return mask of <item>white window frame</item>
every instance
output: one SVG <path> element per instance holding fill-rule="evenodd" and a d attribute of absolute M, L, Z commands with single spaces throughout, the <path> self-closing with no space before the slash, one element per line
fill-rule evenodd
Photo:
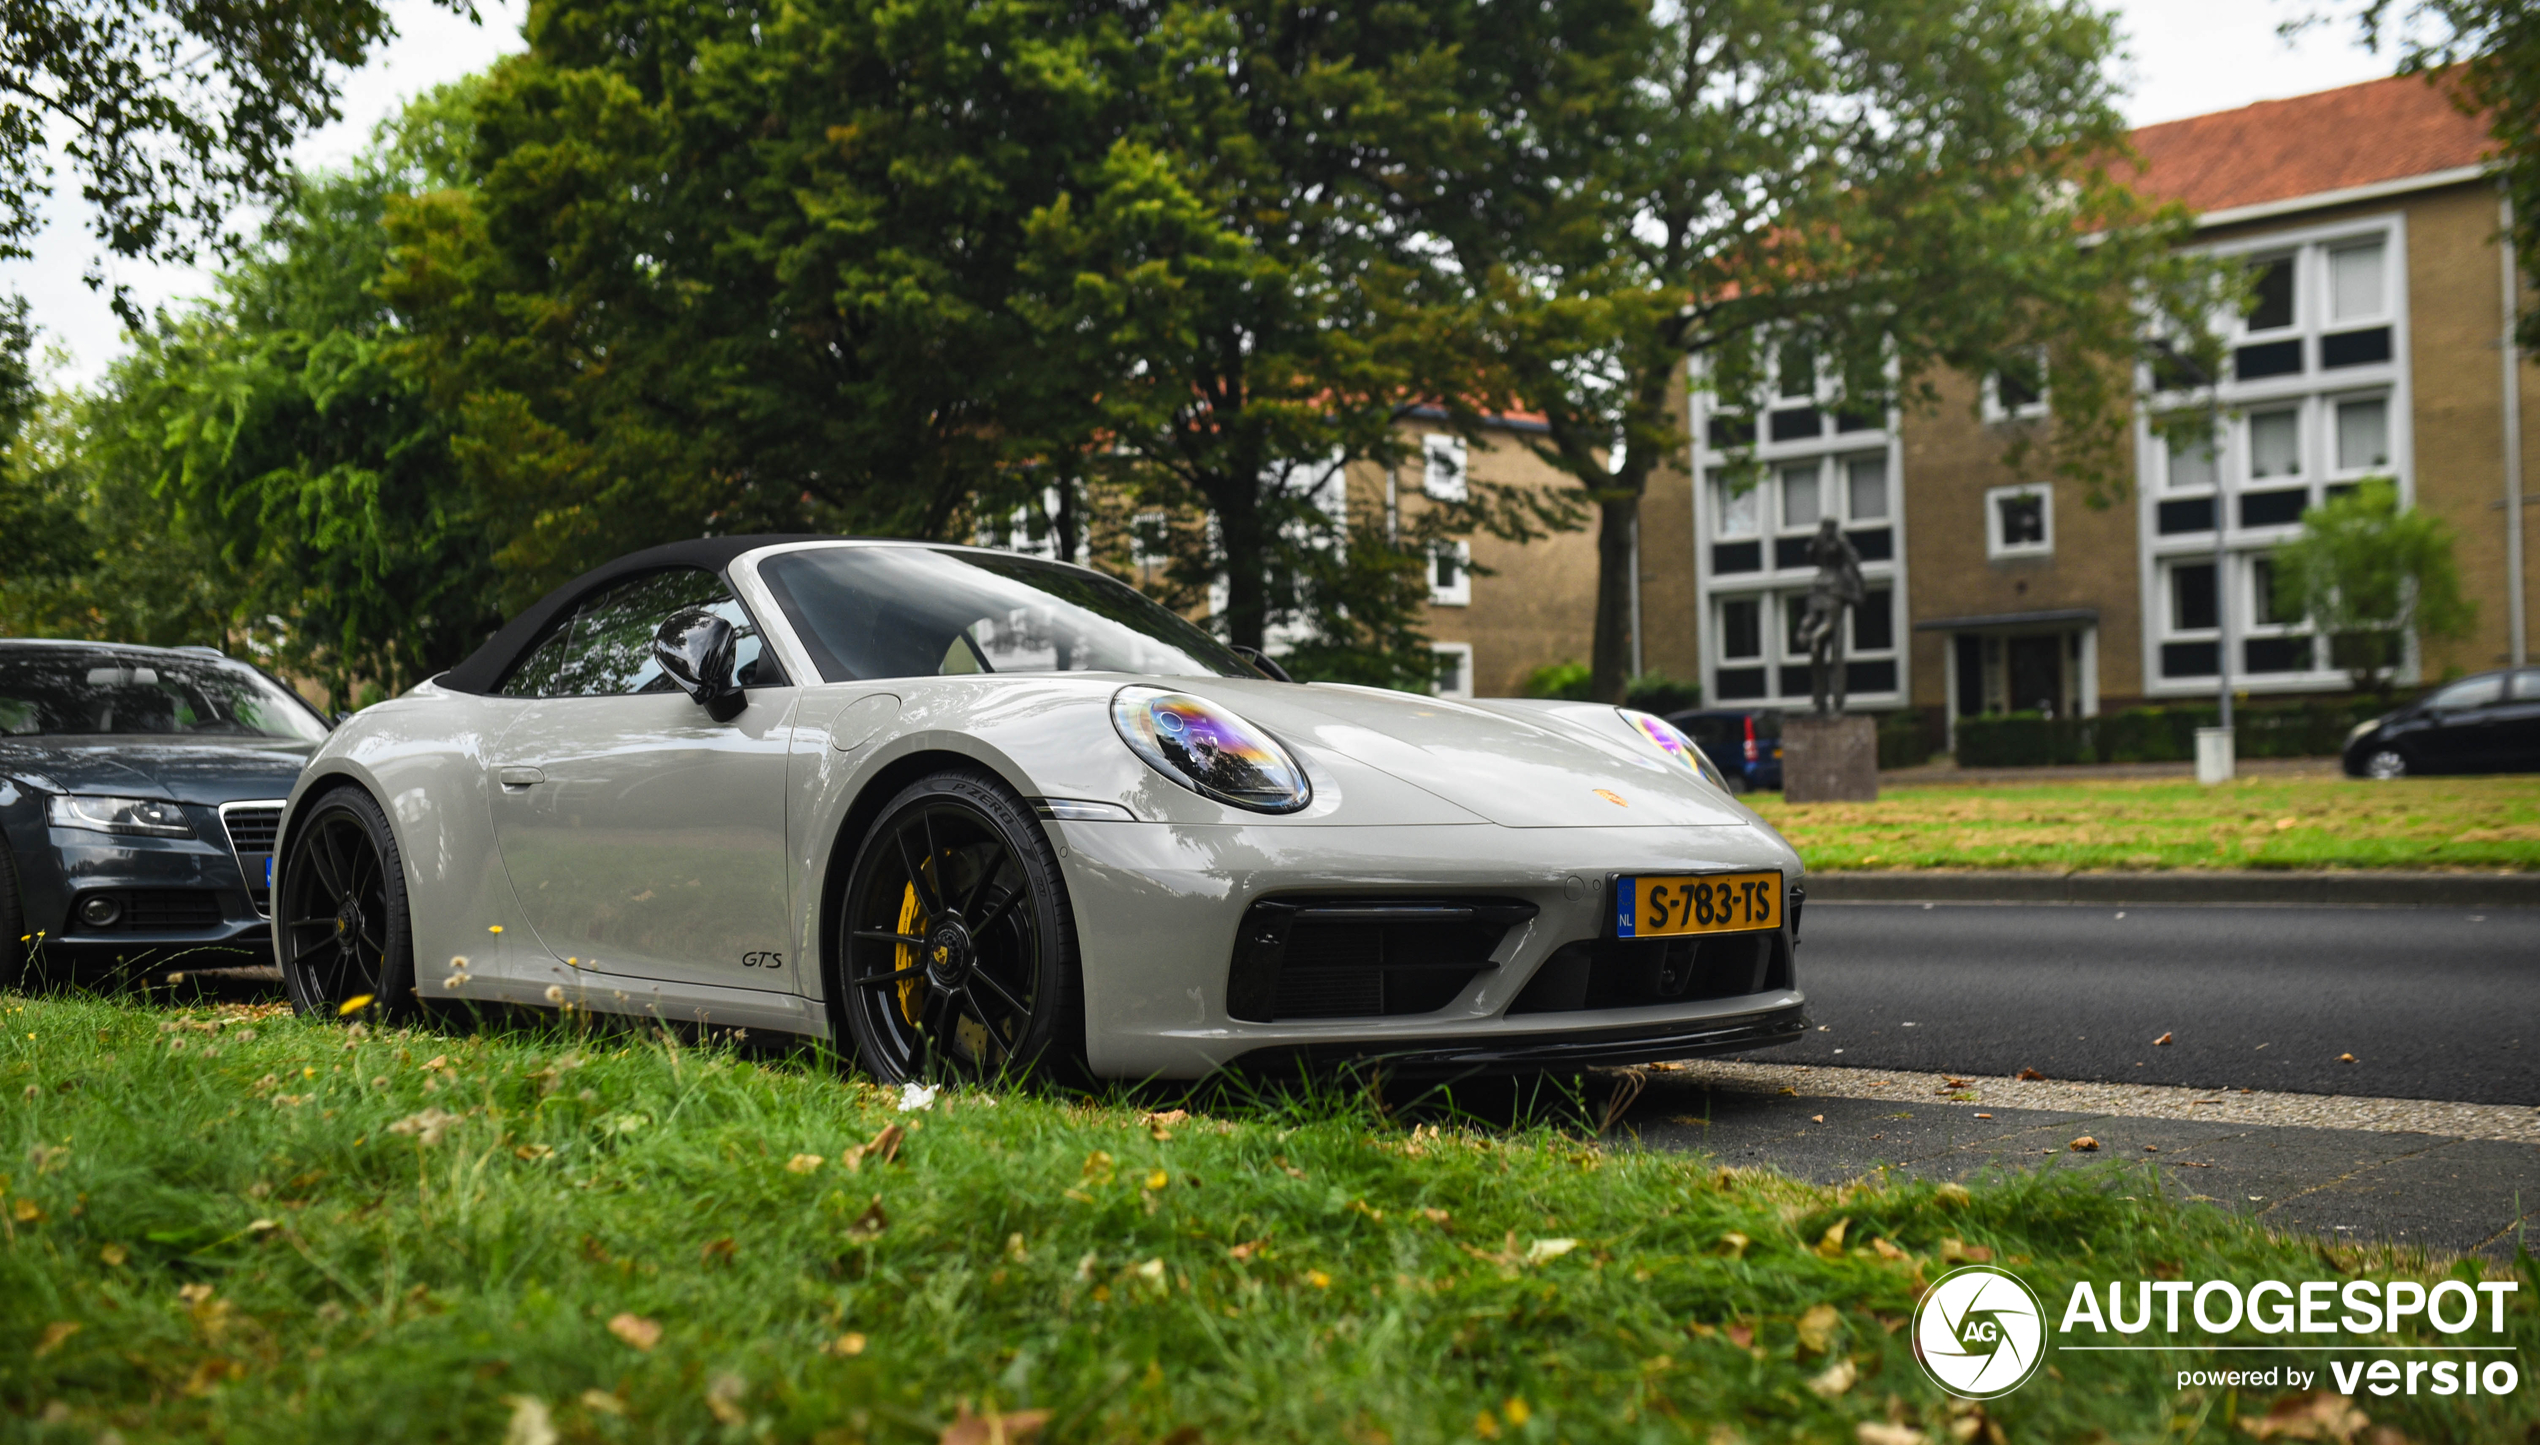
<path fill-rule="evenodd" d="M 1432 642 L 1431 651 L 1436 654 L 1455 656 L 1458 660 L 1455 685 L 1432 684 L 1433 695 L 1468 699 L 1474 696 L 1473 685 L 1473 646 L 1468 643 Z"/>
<path fill-rule="evenodd" d="M 1469 448 L 1462 437 L 1447 433 L 1429 433 L 1422 438 L 1424 468 L 1423 479 L 1423 494 L 1435 501 L 1463 502 L 1469 498 Z"/>
<path fill-rule="evenodd" d="M 2311 504 L 2364 475 L 2392 478 L 2403 506 L 2413 504 L 2414 468 L 2408 227 L 2405 213 L 2392 211 L 2285 229 L 2213 244 L 2205 254 L 2253 261 L 2288 255 L 2295 258 L 2293 325 L 2253 333 L 2240 317 L 2226 318 L 2223 328 L 2234 346 L 2296 340 L 2303 347 L 2304 367 L 2300 373 L 2242 381 L 2228 371 L 2211 396 L 2220 413 L 2214 489 L 2169 487 L 2167 446 L 2151 428 L 2151 418 L 2177 412 L 2202 394 L 2155 393 L 2148 365 L 2140 373 L 2136 436 L 2142 668 L 2146 698 L 2210 697 L 2214 675 L 2169 679 L 2161 670 L 2161 649 L 2166 643 L 2213 640 L 2224 654 L 2234 690 L 2258 694 L 2319 691 L 2344 686 L 2346 674 L 2328 664 L 2327 650 L 2315 644 L 2308 672 L 2249 674 L 2244 645 L 2250 638 L 2284 635 L 2282 624 L 2254 624 L 2247 557 L 2273 550 L 2298 533 L 2299 522 L 2241 526 L 2241 498 L 2249 492 L 2307 487 Z M 2227 561 L 2217 585 L 2227 603 L 2228 633 L 2179 631 L 2170 626 L 2168 569 L 2214 560 L 2216 533 L 2210 530 L 2162 535 L 2157 527 L 2160 502 L 2210 496 Z M 2333 317 L 2331 252 L 2374 239 L 2383 246 L 2381 312 L 2369 316 Z M 2379 398 L 2386 403 L 2388 464 L 2358 471 L 2336 467 L 2335 407 L 2338 402 Z M 2249 415 L 2287 406 L 2296 408 L 2303 467 L 2299 477 L 2250 478 Z M 2325 337 L 2384 325 L 2391 331 L 2389 360 L 2335 368 L 2321 366 Z M 2411 642 L 2399 680 L 2416 680 L 2417 654 Z"/>
<path fill-rule="evenodd" d="M 1433 548 L 1429 563 L 1429 601 L 1434 606 L 1469 606 L 1472 600 L 1471 547 L 1468 541 L 1455 539 L 1439 542 Z M 1436 581 L 1436 558 L 1441 555 L 1452 555 L 1456 565 L 1456 580 L 1452 587 L 1440 587 Z"/>
<path fill-rule="evenodd" d="M 2024 483 L 1988 488 L 1984 494 L 1984 522 L 1988 560 L 1995 560 L 2052 556 L 2055 549 L 2054 489 L 2046 483 Z M 2042 502 L 2041 512 L 2043 539 L 2037 543 L 2011 543 L 2005 536 L 2000 504 L 2003 499 L 2035 497 Z"/>
<path fill-rule="evenodd" d="M 1988 371 L 1980 380 L 1980 399 L 1982 420 L 1989 424 L 2034 420 L 2046 417 L 2051 410 L 2051 388 L 2047 382 L 2044 351 L 2041 347 L 2036 354 L 2036 368 L 2040 383 L 2037 400 L 2015 407 L 2006 407 L 2000 399 L 1999 371 Z"/>

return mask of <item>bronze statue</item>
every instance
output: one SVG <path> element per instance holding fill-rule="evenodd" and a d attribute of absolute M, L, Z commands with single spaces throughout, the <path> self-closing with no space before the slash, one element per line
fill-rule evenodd
<path fill-rule="evenodd" d="M 1810 652 L 1813 708 L 1818 715 L 1842 714 L 1846 697 L 1843 610 L 1862 604 L 1866 595 L 1857 549 L 1842 533 L 1836 518 L 1823 519 L 1809 546 L 1811 560 L 1817 567 L 1797 636 Z"/>

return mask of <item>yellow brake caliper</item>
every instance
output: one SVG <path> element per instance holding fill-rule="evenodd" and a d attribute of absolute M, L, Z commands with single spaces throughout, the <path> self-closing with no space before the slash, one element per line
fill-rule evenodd
<path fill-rule="evenodd" d="M 897 983 L 897 995 L 904 1018 L 914 1027 L 919 1021 L 919 1002 L 924 984 L 924 974 L 905 971 L 915 968 L 919 961 L 917 949 L 906 942 L 895 945 L 894 970 L 906 973 Z M 917 891 L 912 881 L 905 885 L 896 931 L 904 936 L 917 934 L 924 917 Z"/>

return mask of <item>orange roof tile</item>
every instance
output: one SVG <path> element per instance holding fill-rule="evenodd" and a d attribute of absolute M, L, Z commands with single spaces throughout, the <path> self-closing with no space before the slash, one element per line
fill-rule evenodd
<path fill-rule="evenodd" d="M 2178 201 L 2200 214 L 2360 187 L 2478 164 L 2491 147 L 2483 119 L 2458 110 L 2446 89 L 2419 76 L 2401 76 L 2139 128 L 2131 136 L 2144 165 L 2131 179 L 2136 189 L 2157 199 Z"/>

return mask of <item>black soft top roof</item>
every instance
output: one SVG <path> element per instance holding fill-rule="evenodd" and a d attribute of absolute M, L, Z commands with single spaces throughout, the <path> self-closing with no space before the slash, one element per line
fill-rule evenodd
<path fill-rule="evenodd" d="M 600 587 L 632 575 L 681 567 L 704 569 L 728 580 L 728 566 L 739 556 L 762 547 L 787 543 L 852 539 L 821 534 L 758 534 L 702 538 L 665 544 L 623 556 L 587 572 L 547 594 L 509 622 L 469 656 L 437 679 L 439 686 L 464 693 L 489 694 L 497 688 L 521 654 L 555 616 Z"/>

